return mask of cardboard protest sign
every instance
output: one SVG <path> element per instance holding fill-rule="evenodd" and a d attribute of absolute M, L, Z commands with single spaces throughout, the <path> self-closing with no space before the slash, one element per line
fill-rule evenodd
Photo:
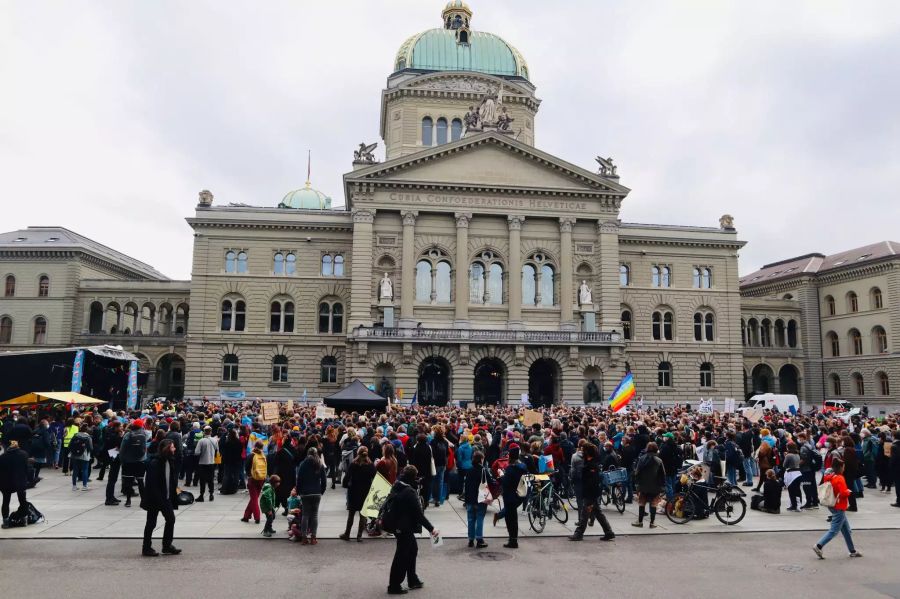
<path fill-rule="evenodd" d="M 279 403 L 275 402 L 268 402 L 261 404 L 259 421 L 265 424 L 273 424 L 279 422 Z"/>
<path fill-rule="evenodd" d="M 523 420 L 523 424 L 526 428 L 530 427 L 535 424 L 543 426 L 544 420 L 543 414 L 539 411 L 533 410 L 526 410 L 524 414 Z"/>
<path fill-rule="evenodd" d="M 335 409 L 322 405 L 316 407 L 315 418 L 324 420 L 336 417 L 335 416 Z"/>

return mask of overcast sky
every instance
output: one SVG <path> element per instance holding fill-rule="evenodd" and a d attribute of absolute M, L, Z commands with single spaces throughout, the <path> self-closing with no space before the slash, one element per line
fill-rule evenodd
<path fill-rule="evenodd" d="M 36 225 L 62 225 L 147 262 L 173 278 L 189 278 L 192 232 L 183 219 L 192 215 L 199 189 L 212 189 L 217 203 L 240 202 L 268 207 L 305 182 L 307 149 L 312 151 L 313 184 L 343 204 L 341 174 L 351 168 L 352 151 L 361 140 L 377 141 L 380 94 L 399 45 L 414 32 L 440 26 L 441 0 L 296 1 L 86 1 L 0 0 L 0 230 Z M 764 263 L 812 251 L 834 252 L 885 239 L 900 239 L 900 2 L 676 1 L 672 2 L 473 0 L 473 29 L 498 33 L 523 52 L 543 103 L 535 124 L 538 147 L 593 171 L 597 153 L 615 157 L 622 183 L 633 190 L 621 210 L 624 221 L 715 226 L 723 213 L 733 214 L 744 247 L 740 272 L 748 273 Z"/>

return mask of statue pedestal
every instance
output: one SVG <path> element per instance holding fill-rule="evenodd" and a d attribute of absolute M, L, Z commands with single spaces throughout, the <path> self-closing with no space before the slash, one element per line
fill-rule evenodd
<path fill-rule="evenodd" d="M 383 326 L 386 328 L 395 328 L 394 312 L 394 308 L 392 300 L 387 298 L 380 298 L 379 305 L 383 313 Z"/>
<path fill-rule="evenodd" d="M 596 332 L 597 328 L 596 323 L 596 314 L 593 305 L 582 305 L 580 309 L 582 316 L 582 332 Z"/>

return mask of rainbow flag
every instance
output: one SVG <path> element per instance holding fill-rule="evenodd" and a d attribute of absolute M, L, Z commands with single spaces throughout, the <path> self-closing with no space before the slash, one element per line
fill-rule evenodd
<path fill-rule="evenodd" d="M 609 407 L 613 412 L 617 412 L 626 406 L 635 395 L 636 392 L 632 373 L 628 372 L 613 392 L 609 399 Z"/>

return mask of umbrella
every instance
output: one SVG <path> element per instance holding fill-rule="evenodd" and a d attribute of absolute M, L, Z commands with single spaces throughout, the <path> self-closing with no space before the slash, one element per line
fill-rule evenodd
<path fill-rule="evenodd" d="M 80 393 L 72 392 L 32 392 L 0 403 L 0 406 L 32 405 L 42 403 L 50 403 L 54 402 L 79 405 L 93 405 L 107 403 L 107 402 L 89 397 Z"/>

